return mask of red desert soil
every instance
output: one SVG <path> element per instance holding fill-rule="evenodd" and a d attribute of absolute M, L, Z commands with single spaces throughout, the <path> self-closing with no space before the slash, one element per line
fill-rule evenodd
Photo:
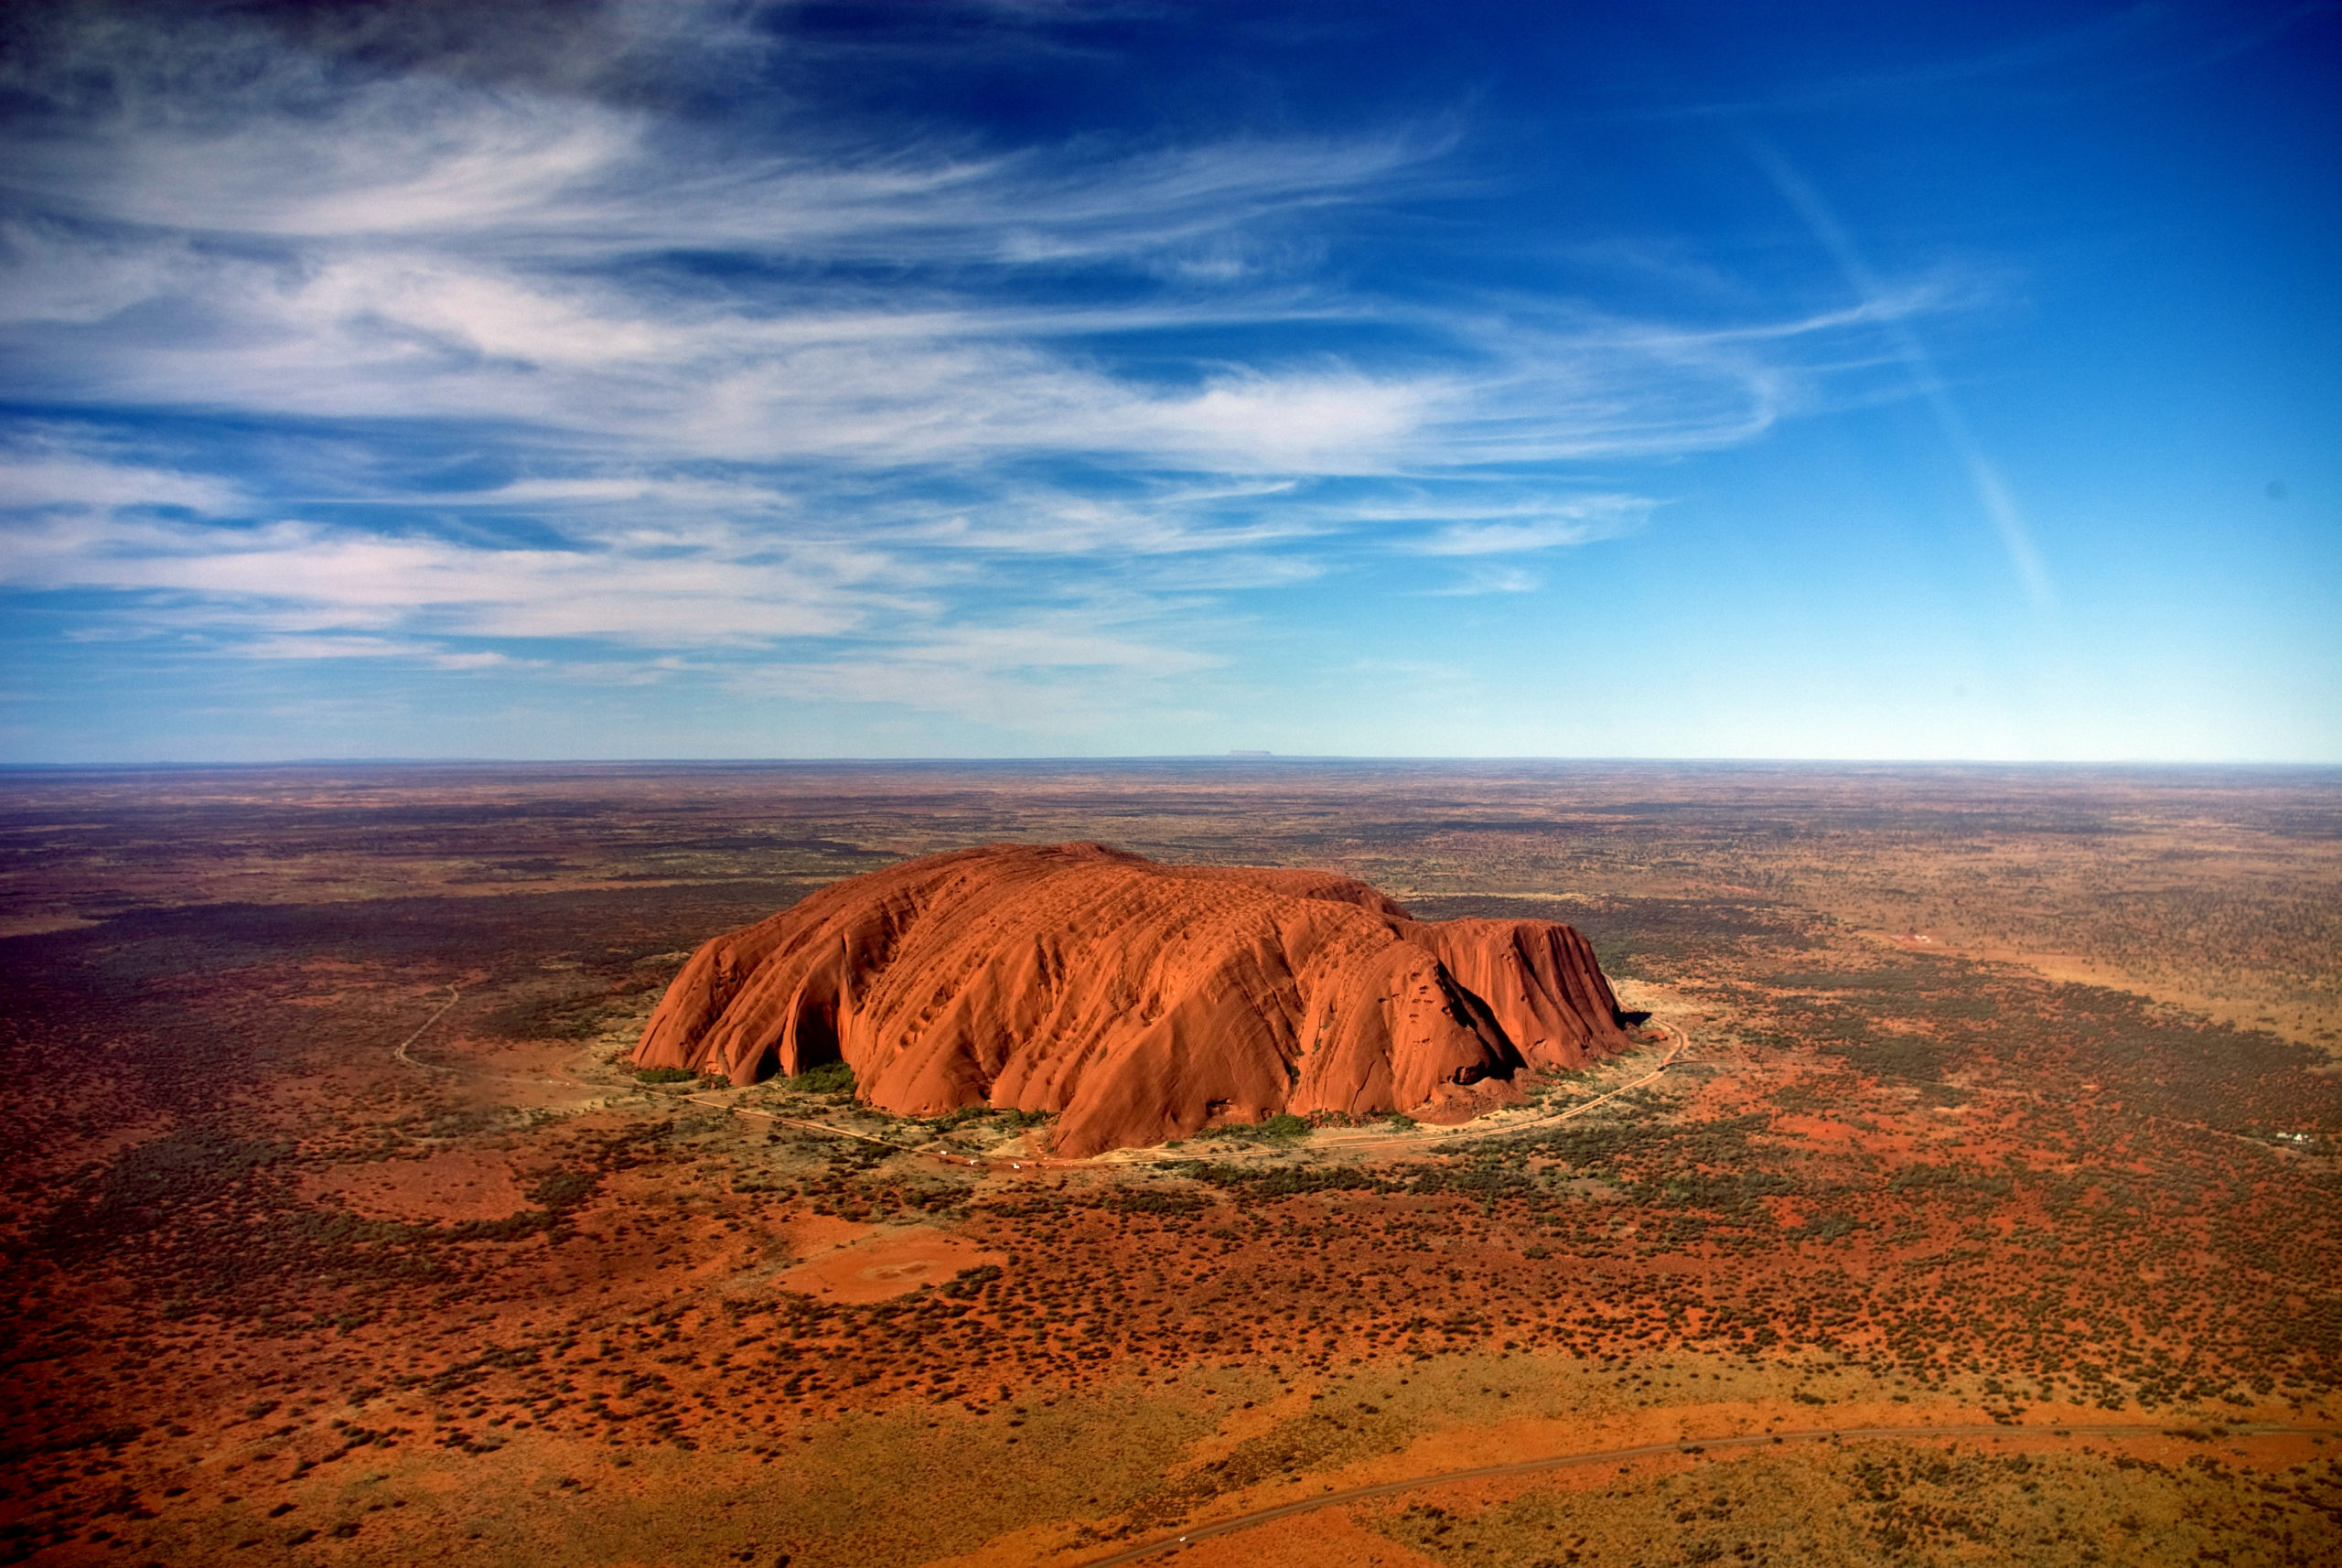
<path fill-rule="evenodd" d="M 777 1279 L 780 1288 L 843 1304 L 862 1304 L 894 1298 L 927 1285 L 949 1281 L 962 1271 L 1004 1264 L 1005 1257 L 926 1225 L 879 1228 L 848 1223 L 815 1216 L 792 1226 L 790 1240 L 800 1251 L 800 1260 Z"/>
<path fill-rule="evenodd" d="M 529 1207 L 528 1196 L 502 1155 L 447 1150 L 419 1159 L 393 1159 L 338 1167 L 303 1182 L 305 1197 L 332 1197 L 355 1214 L 367 1219 L 403 1221 L 493 1220 L 518 1213 Z"/>
<path fill-rule="evenodd" d="M 1616 1000 L 1585 939 L 1569 925 L 1531 918 L 1419 922 L 1374 888 L 1328 872 L 1164 865 L 1094 843 L 995 846 L 919 859 L 832 886 L 783 912 L 703 944 L 665 994 L 633 1056 L 637 1065 L 723 1072 L 737 1086 L 843 1058 L 867 1101 L 897 1114 L 929 1115 L 972 1104 L 1059 1114 L 1053 1148 L 1074 1157 L 1185 1137 L 1213 1122 L 1255 1123 L 1279 1112 L 1365 1115 L 1402 1110 L 1428 1120 L 1458 1120 L 1511 1098 L 1517 1069 L 1573 1069 L 1628 1043 Z"/>

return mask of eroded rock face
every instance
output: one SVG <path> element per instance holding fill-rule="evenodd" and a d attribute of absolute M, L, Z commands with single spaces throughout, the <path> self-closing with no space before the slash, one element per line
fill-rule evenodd
<path fill-rule="evenodd" d="M 636 1065 L 723 1072 L 737 1085 L 842 1058 L 854 1069 L 861 1098 L 897 1114 L 933 1114 L 972 1103 L 1058 1113 L 1053 1151 L 1074 1156 L 1188 1136 L 1212 1122 L 1252 1122 L 1280 1112 L 1404 1112 L 1449 1121 L 1519 1096 L 1510 1080 L 1520 1068 L 1571 1068 L 1627 1043 L 1615 998 L 1582 935 L 1559 922 L 1470 919 L 1421 923 L 1370 886 L 1328 874 L 1297 870 L 1166 865 L 1093 843 L 994 846 L 923 858 L 827 886 L 790 909 L 704 943 L 665 994 L 633 1057 Z"/>

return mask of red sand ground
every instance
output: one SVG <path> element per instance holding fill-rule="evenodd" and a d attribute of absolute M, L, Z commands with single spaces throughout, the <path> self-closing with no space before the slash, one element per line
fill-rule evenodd
<path fill-rule="evenodd" d="M 2240 797 L 2236 829 L 2199 829 L 2218 791 L 2131 805 L 2115 832 L 2095 798 L 2018 779 L 1945 827 L 1927 794 L 1861 779 L 1815 810 L 1762 779 L 1626 779 L 1600 800 L 1535 779 L 1473 801 L 1451 774 L 1294 810 L 1292 840 L 1225 785 L 1173 779 L 1140 800 L 1121 777 L 1018 817 L 992 783 L 891 780 L 901 800 L 786 769 L 736 779 L 296 791 L 205 814 L 171 780 L 0 822 L 13 886 L 49 865 L 62 908 L 113 886 L 92 920 L 5 942 L 10 1348 L 0 1388 L 0 1561 L 396 1568 L 418 1562 L 844 1568 L 1072 1568 L 1198 1522 L 1342 1487 L 1684 1433 L 1982 1423 L 1982 1435 L 1789 1444 L 1437 1487 L 1219 1539 L 1193 1561 L 1508 1568 L 1563 1563 L 2321 1563 L 2342 1561 L 2340 1079 L 2308 1046 L 1999 963 L 1896 949 L 1861 931 L 1944 931 L 2028 900 L 2102 944 L 2141 921 L 2154 950 L 2315 968 L 2342 843 L 2315 799 Z M 1178 1150 L 1029 1174 L 957 1166 L 727 1110 L 755 1108 L 914 1141 L 939 1132 L 780 1087 L 652 1090 L 618 1065 L 688 948 L 883 857 L 1012 832 L 1069 839 L 1194 800 L 1189 819 L 1114 828 L 1169 856 L 1285 857 L 1370 875 L 1423 912 L 1495 918 L 1565 904 L 1621 974 L 1620 997 L 1692 1038 L 1678 1067 L 1568 1122 L 1523 1108 L 1456 1130 L 1325 1132 L 1286 1147 L 1198 1135 Z M 296 839 L 349 899 L 331 904 L 229 871 Z M 1552 1108 L 1646 1075 L 1663 1049 L 1647 1043 L 1572 1076 L 1524 1076 Z M 1894 904 L 1963 834 L 1989 840 L 1944 910 Z M 2111 897 L 2152 863 L 2182 879 L 2198 924 Z M 2228 833 L 2260 846 L 2222 883 L 2189 855 Z M 1830 901 L 1856 872 L 1883 912 L 1857 924 Z M 535 855 L 575 862 L 557 883 L 510 892 Z M 854 1300 L 789 1280 L 830 1257 Z M 991 1148 L 1004 1116 L 943 1134 Z M 462 1004 L 394 1058 L 455 985 Z M 2121 1439 L 2070 1432 L 2090 1420 L 2135 1423 Z"/>
<path fill-rule="evenodd" d="M 813 1216 L 790 1227 L 787 1236 L 800 1262 L 777 1277 L 778 1287 L 844 1304 L 867 1304 L 907 1294 L 923 1286 L 946 1283 L 961 1271 L 1004 1263 L 1005 1256 L 926 1226 L 883 1228 L 852 1225 Z"/>

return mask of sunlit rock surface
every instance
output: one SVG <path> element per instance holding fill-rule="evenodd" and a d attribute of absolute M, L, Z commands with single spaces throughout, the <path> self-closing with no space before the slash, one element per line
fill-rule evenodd
<path fill-rule="evenodd" d="M 704 943 L 668 990 L 634 1055 L 636 1065 L 716 1071 L 739 1085 L 843 1058 L 868 1102 L 897 1114 L 931 1114 L 971 1104 L 1058 1113 L 1052 1150 L 1073 1156 L 1184 1137 L 1214 1122 L 1255 1122 L 1278 1112 L 1366 1114 L 1394 1110 L 1444 1122 L 1519 1096 L 1511 1079 L 1523 1068 L 1571 1068 L 1627 1043 L 1616 1001 L 1584 937 L 1566 924 L 1531 920 L 1417 921 L 1373 887 L 1330 874 L 1298 870 L 1161 865 L 1094 843 L 995 846 L 928 857 L 835 884 L 779 914 Z"/>

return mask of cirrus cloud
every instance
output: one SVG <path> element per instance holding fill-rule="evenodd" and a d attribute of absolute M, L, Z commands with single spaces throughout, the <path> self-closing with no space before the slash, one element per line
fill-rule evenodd
<path fill-rule="evenodd" d="M 1396 558 L 1461 563 L 1563 551 L 1644 526 L 1657 499 L 1587 465 L 1660 462 L 1738 443 L 1880 380 L 1879 323 L 1948 306 L 1945 290 L 1880 291 L 1855 307 L 1622 314 L 1559 291 L 1421 289 L 1336 259 L 1392 218 L 1466 192 L 1464 121 L 1426 116 L 1326 134 L 992 137 L 943 122 L 852 112 L 786 71 L 731 114 L 684 79 L 768 66 L 789 14 L 714 6 L 603 9 L 553 69 L 518 69 L 481 18 L 455 54 L 393 64 L 264 12 L 55 9 L 8 83 L 22 104 L 0 180 L 0 342 L 11 398 L 41 413 L 0 458 L 0 580 L 17 594 L 67 596 L 91 626 L 191 628 L 256 660 L 412 660 L 439 670 L 601 669 L 718 650 L 725 676 L 833 700 L 963 708 L 1014 725 L 1020 685 L 1061 714 L 1108 692 L 1218 670 L 1239 595 Z M 1515 563 L 1459 576 L 1456 591 L 1534 591 L 1542 575 Z"/>

